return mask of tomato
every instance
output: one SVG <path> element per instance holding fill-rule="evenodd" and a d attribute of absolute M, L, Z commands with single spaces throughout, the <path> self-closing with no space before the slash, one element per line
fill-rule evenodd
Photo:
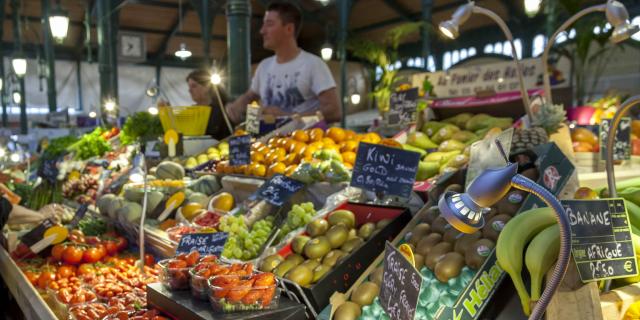
<path fill-rule="evenodd" d="M 105 245 L 103 243 L 99 243 L 95 245 L 96 249 L 98 249 L 100 252 L 101 257 L 103 257 L 107 256 L 107 251 Z"/>
<path fill-rule="evenodd" d="M 72 266 L 66 265 L 62 265 L 64 266 L 59 267 L 56 274 L 58 279 L 64 278 L 68 278 L 76 275 L 76 268 Z"/>
<path fill-rule="evenodd" d="M 104 242 L 104 246 L 108 255 L 115 255 L 118 251 L 116 243 L 112 240 L 106 240 L 108 241 Z"/>
<path fill-rule="evenodd" d="M 154 257 L 150 254 L 145 254 L 144 258 L 145 262 L 145 265 L 149 266 L 153 266 L 155 262 L 155 261 Z"/>
<path fill-rule="evenodd" d="M 96 271 L 93 265 L 91 264 L 84 263 L 80 265 L 77 270 L 77 274 L 80 276 L 85 275 L 89 275 L 95 273 Z"/>
<path fill-rule="evenodd" d="M 188 266 L 192 266 L 196 264 L 200 258 L 200 255 L 198 251 L 191 251 L 186 257 L 186 261 Z"/>
<path fill-rule="evenodd" d="M 54 245 L 51 250 L 51 257 L 56 261 L 61 261 L 64 250 L 66 249 L 64 245 L 60 244 L 56 244 L 58 245 Z"/>
<path fill-rule="evenodd" d="M 62 257 L 62 259 L 65 263 L 74 265 L 78 264 L 82 261 L 83 255 L 83 250 L 78 247 L 74 246 L 68 246 L 64 251 Z"/>
<path fill-rule="evenodd" d="M 24 271 L 24 274 L 31 284 L 35 286 L 38 284 L 38 279 L 40 275 L 41 274 L 30 270 L 26 270 L 28 271 Z"/>
<path fill-rule="evenodd" d="M 102 257 L 102 252 L 100 249 L 96 248 L 90 248 L 86 250 L 85 250 L 82 257 L 82 261 L 86 263 L 94 263 L 100 261 L 100 260 L 103 256 Z"/>
<path fill-rule="evenodd" d="M 167 267 L 171 269 L 180 268 L 186 268 L 187 266 L 187 265 L 186 261 L 182 260 L 172 259 L 173 260 L 169 260 L 167 264 Z"/>
<path fill-rule="evenodd" d="M 85 238 L 85 242 L 88 244 L 92 245 L 96 245 L 100 243 L 100 239 L 96 236 L 88 236 L 86 237 Z"/>
<path fill-rule="evenodd" d="M 122 251 L 126 249 L 128 245 L 128 242 L 126 238 L 121 236 L 119 236 L 115 238 L 115 242 L 117 247 L 118 252 Z"/>
<path fill-rule="evenodd" d="M 44 289 L 46 288 L 50 281 L 55 281 L 56 277 L 56 274 L 52 272 L 48 271 L 43 271 L 40 275 L 37 280 L 37 284 L 39 288 Z"/>

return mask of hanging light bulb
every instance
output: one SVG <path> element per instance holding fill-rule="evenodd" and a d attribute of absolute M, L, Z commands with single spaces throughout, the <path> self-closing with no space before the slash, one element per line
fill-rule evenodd
<path fill-rule="evenodd" d="M 326 42 L 323 46 L 321 50 L 321 56 L 323 60 L 327 61 L 331 60 L 333 52 L 333 49 L 330 43 L 328 42 Z"/>
<path fill-rule="evenodd" d="M 152 106 L 148 108 L 148 112 L 152 115 L 157 115 L 159 112 L 158 108 L 154 106 Z"/>
<path fill-rule="evenodd" d="M 15 105 L 16 104 L 20 104 L 22 100 L 22 97 L 19 91 L 18 90 L 14 90 L 12 93 L 12 99 Z"/>
<path fill-rule="evenodd" d="M 179 59 L 184 60 L 192 56 L 192 52 L 188 50 L 185 43 L 181 43 L 180 46 L 179 50 L 178 50 L 174 53 L 176 57 L 181 58 Z"/>
<path fill-rule="evenodd" d="M 25 75 L 27 70 L 27 61 L 23 54 L 16 54 L 13 58 L 11 62 L 12 62 L 12 66 L 15 73 L 18 77 L 21 77 Z"/>
<path fill-rule="evenodd" d="M 216 72 L 211 75 L 211 79 L 210 79 L 212 84 L 215 85 L 219 85 L 222 81 L 222 79 L 220 74 Z"/>
<path fill-rule="evenodd" d="M 16 163 L 20 162 L 20 154 L 16 152 L 15 152 L 10 155 L 10 159 L 11 161 Z"/>
<path fill-rule="evenodd" d="M 357 93 L 353 93 L 350 98 L 351 102 L 353 105 L 357 105 L 359 104 L 361 100 L 361 96 Z"/>
<path fill-rule="evenodd" d="M 94 111 L 90 111 L 92 112 L 88 112 L 90 113 L 88 114 L 90 118 L 95 118 L 97 117 L 97 113 Z"/>
<path fill-rule="evenodd" d="M 61 8 L 59 2 L 51 12 L 49 18 L 49 25 L 51 30 L 51 34 L 58 43 L 62 43 L 67 36 L 69 24 L 69 17 L 67 12 Z"/>
<path fill-rule="evenodd" d="M 116 103 L 115 101 L 111 99 L 107 99 L 104 104 L 104 109 L 109 112 L 111 112 L 115 110 L 116 108 Z"/>
<path fill-rule="evenodd" d="M 530 17 L 534 16 L 539 12 L 542 0 L 524 0 L 524 6 L 525 14 Z"/>

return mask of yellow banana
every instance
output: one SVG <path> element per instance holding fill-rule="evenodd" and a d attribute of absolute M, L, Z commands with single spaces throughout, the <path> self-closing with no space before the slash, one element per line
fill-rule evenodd
<path fill-rule="evenodd" d="M 530 298 L 522 280 L 521 275 L 523 264 L 523 257 L 525 246 L 534 236 L 547 227 L 555 223 L 556 219 L 553 210 L 548 207 L 534 209 L 518 214 L 508 222 L 500 234 L 496 246 L 496 255 L 499 266 L 509 274 L 519 295 L 522 304 L 523 310 L 526 315 L 530 315 Z"/>
<path fill-rule="evenodd" d="M 525 256 L 525 264 L 531 276 L 531 299 L 535 301 L 539 300 L 541 293 L 542 280 L 548 271 L 556 261 L 560 247 L 560 239 L 559 228 L 557 224 L 553 224 L 545 229 L 535 236 L 527 248 Z"/>

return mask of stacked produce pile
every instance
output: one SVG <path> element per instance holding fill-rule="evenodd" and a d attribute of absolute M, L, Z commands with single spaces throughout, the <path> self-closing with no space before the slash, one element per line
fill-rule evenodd
<path fill-rule="evenodd" d="M 575 152 L 600 152 L 600 140 L 596 133 L 586 128 L 578 127 L 571 131 L 571 136 L 573 144 L 573 148 Z M 631 155 L 640 156 L 640 120 L 632 120 L 631 137 Z"/>
<path fill-rule="evenodd" d="M 229 151 L 229 145 L 227 141 L 222 141 L 216 146 L 212 146 L 207 149 L 206 152 L 193 156 L 187 158 L 184 163 L 184 167 L 189 170 L 193 169 L 199 166 L 211 161 L 215 162 L 223 160 L 228 159 Z"/>

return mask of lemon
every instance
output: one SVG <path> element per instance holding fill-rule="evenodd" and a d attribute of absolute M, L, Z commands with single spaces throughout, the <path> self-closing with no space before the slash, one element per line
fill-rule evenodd
<path fill-rule="evenodd" d="M 194 202 L 190 202 L 183 206 L 181 211 L 184 218 L 190 221 L 196 216 L 201 213 L 201 209 L 203 209 L 203 207 L 200 203 Z"/>

